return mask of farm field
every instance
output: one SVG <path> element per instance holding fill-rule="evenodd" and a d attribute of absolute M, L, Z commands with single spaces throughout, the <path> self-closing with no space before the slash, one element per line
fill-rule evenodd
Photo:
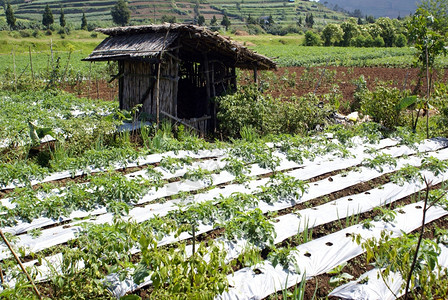
<path fill-rule="evenodd" d="M 253 72 L 238 70 L 238 93 L 215 100 L 222 107 L 243 95 L 258 113 L 253 124 L 244 124 L 235 134 L 226 136 L 223 130 L 201 139 L 181 125 L 162 122 L 159 128 L 144 121 L 132 121 L 138 111 L 122 111 L 118 107 L 116 82 L 109 82 L 111 75 L 119 73 L 114 64 L 81 62 L 103 37 L 75 31 L 73 36 L 18 37 L 6 33 L 0 49 L 0 230 L 6 235 L 0 242 L 0 299 L 39 299 L 13 254 L 18 255 L 44 299 L 310 299 L 356 299 L 361 293 L 368 298 L 395 299 L 403 295 L 408 274 L 412 275 L 410 289 L 414 296 L 446 298 L 448 249 L 448 200 L 446 190 L 448 171 L 448 153 L 446 96 L 448 77 L 448 60 L 442 57 L 432 78 L 435 84 L 428 120 L 428 134 L 423 128 L 425 121 L 421 120 L 414 132 L 406 126 L 414 120 L 418 104 L 401 109 L 396 129 L 370 120 L 356 124 L 345 117 L 342 125 L 335 121 L 336 113 L 350 114 L 372 99 L 380 101 L 387 97 L 400 100 L 413 91 L 423 99 L 427 83 L 419 81 L 418 69 L 412 67 L 413 48 L 349 48 L 296 46 L 304 39 L 301 35 L 283 37 L 238 35 L 233 37 L 261 54 L 278 57 L 279 70 L 259 72 L 257 86 L 252 85 Z M 254 127 L 258 120 L 275 120 L 267 111 L 304 127 L 294 133 L 279 133 L 277 128 L 264 135 Z M 262 106 L 270 100 L 291 105 L 291 112 L 276 111 L 277 106 Z M 410 265 L 417 243 L 422 245 L 417 260 L 418 268 L 411 272 Z M 401 104 L 390 101 L 390 111 Z M 290 118 L 295 112 L 305 119 Z M 292 110 L 308 100 L 301 110 Z M 421 285 L 428 282 L 430 288 L 422 290 Z"/>
<path fill-rule="evenodd" d="M 409 144 L 409 136 L 383 138 L 372 130 L 372 125 L 361 125 L 356 136 L 341 128 L 325 134 L 306 138 L 287 136 L 277 138 L 271 142 L 241 140 L 224 146 L 205 144 L 195 150 L 183 150 L 180 144 L 176 151 L 151 154 L 140 153 L 138 158 L 128 158 L 108 171 L 100 166 L 85 169 L 95 173 L 86 177 L 82 169 L 45 175 L 36 181 L 13 181 L 3 185 L 2 212 L 2 229 L 27 261 L 26 265 L 43 293 L 58 298 L 56 293 L 73 292 L 63 288 L 64 280 L 74 280 L 73 285 L 93 285 L 107 275 L 107 285 L 116 297 L 131 293 L 168 296 L 173 287 L 169 282 L 195 276 L 190 293 L 196 293 L 205 285 L 224 299 L 266 297 L 300 282 L 328 272 L 363 253 L 363 248 L 352 239 L 358 234 L 363 238 L 380 237 L 381 232 L 389 232 L 395 237 L 414 231 L 421 225 L 423 204 L 420 192 L 425 190 L 424 178 L 436 187 L 446 179 L 447 139 L 426 140 Z M 426 221 L 447 222 L 446 197 L 427 212 Z M 11 266 L 4 276 L 10 285 L 20 285 L 20 272 Z M 168 268 L 185 268 L 181 277 L 159 277 L 159 272 L 173 272 Z M 0 252 L 3 264 L 14 265 L 10 252 L 3 244 Z M 326 296 L 331 290 L 327 283 L 317 289 L 318 296 Z M 189 270 L 206 262 L 218 272 L 204 266 L 193 275 Z M 11 184 L 24 185 L 10 193 Z M 437 251 L 446 252 L 442 241 Z M 76 283 L 77 276 L 88 276 Z M 160 286 L 160 281 L 169 279 L 167 284 Z M 385 298 L 391 293 L 384 287 Z M 216 281 L 206 279 L 217 275 Z M 156 272 L 152 266 L 160 266 Z"/>

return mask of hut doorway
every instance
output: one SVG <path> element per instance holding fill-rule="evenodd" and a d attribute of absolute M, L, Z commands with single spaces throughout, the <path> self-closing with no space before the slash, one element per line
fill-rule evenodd
<path fill-rule="evenodd" d="M 204 69 L 202 64 L 193 62 L 182 62 L 180 65 L 178 91 L 177 108 L 178 118 L 184 119 L 199 118 L 210 114 L 209 103 L 209 99 L 207 99 L 206 82 Z"/>

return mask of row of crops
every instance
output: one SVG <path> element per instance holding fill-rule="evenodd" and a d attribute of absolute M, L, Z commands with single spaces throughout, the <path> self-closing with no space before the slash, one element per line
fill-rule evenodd
<path fill-rule="evenodd" d="M 395 280 L 393 286 L 373 275 L 376 269 L 356 277 L 346 285 L 350 275 L 341 271 L 345 263 L 351 264 L 354 258 L 370 251 L 368 245 L 379 243 L 381 239 L 399 240 L 426 223 L 446 218 L 448 205 L 443 187 L 448 171 L 448 140 L 434 139 L 416 142 L 409 133 L 386 139 L 379 134 L 375 125 L 366 123 L 360 126 L 357 132 L 340 129 L 311 137 L 277 136 L 269 142 L 258 140 L 241 140 L 226 144 L 201 143 L 193 150 L 183 150 L 181 144 L 171 151 L 156 153 L 145 152 L 124 154 L 125 159 L 102 166 L 74 168 L 40 176 L 30 173 L 18 178 L 3 179 L 0 212 L 1 227 L 19 255 L 26 261 L 25 265 L 43 293 L 55 298 L 74 297 L 121 297 L 130 294 L 159 298 L 166 297 L 236 299 L 260 299 L 298 285 L 326 273 L 333 274 L 332 280 L 338 288 L 331 295 L 355 299 L 360 293 L 371 299 L 374 292 L 382 294 L 378 298 L 387 299 L 402 294 L 404 279 Z M 443 285 L 447 266 L 446 228 L 441 227 L 431 243 L 425 239 L 426 254 L 419 257 L 420 271 L 429 269 Z M 13 291 L 15 296 L 33 292 L 26 289 L 26 280 L 6 244 L 0 244 L 1 265 L 4 272 L 3 294 Z M 421 274 L 413 279 L 411 289 L 418 288 L 419 280 L 426 278 Z M 312 231 L 325 227 L 320 237 L 313 239 Z M 405 278 L 398 268 L 389 272 L 398 278 Z M 428 256 L 434 259 L 428 264 L 425 260 Z M 374 265 L 382 269 L 380 260 Z"/>

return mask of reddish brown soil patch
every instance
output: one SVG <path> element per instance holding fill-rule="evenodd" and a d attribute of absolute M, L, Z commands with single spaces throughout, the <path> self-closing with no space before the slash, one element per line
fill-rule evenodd
<path fill-rule="evenodd" d="M 118 95 L 118 84 L 116 80 L 110 83 L 104 80 L 88 80 L 79 82 L 73 85 L 66 84 L 61 87 L 62 89 L 79 97 L 95 99 L 99 99 L 111 101 L 117 99 Z"/>
<path fill-rule="evenodd" d="M 354 93 L 356 88 L 356 81 L 363 75 L 370 91 L 380 84 L 385 83 L 393 87 L 410 90 L 413 93 L 424 94 L 426 90 L 426 79 L 419 81 L 419 69 L 413 68 L 361 67 L 337 67 L 331 66 L 327 68 L 321 67 L 284 67 L 272 72 L 260 72 L 259 77 L 259 81 L 265 92 L 272 95 L 275 98 L 287 99 L 294 95 L 299 96 L 314 92 L 318 95 L 327 94 L 341 94 L 343 102 L 352 102 Z M 448 68 L 434 73 L 433 82 L 441 81 L 446 82 L 448 79 Z M 240 85 L 246 85 L 252 83 L 253 74 L 249 71 L 243 71 L 240 77 Z"/>
<path fill-rule="evenodd" d="M 341 94 L 343 102 L 353 102 L 353 97 L 356 87 L 356 81 L 363 75 L 370 91 L 380 84 L 384 83 L 397 88 L 410 90 L 414 93 L 424 94 L 426 90 L 426 79 L 419 81 L 419 69 L 413 68 L 360 67 L 335 67 L 331 66 L 327 68 L 321 67 L 284 67 L 272 72 L 259 72 L 259 81 L 265 93 L 270 94 L 275 98 L 286 99 L 294 95 L 299 96 L 314 92 L 318 95 L 327 94 Z M 116 80 L 110 83 L 104 80 L 86 80 L 73 85 L 66 85 L 61 88 L 67 91 L 83 97 L 107 100 L 115 100 L 118 96 L 118 85 Z M 239 86 L 250 84 L 253 82 L 253 75 L 251 71 L 242 71 L 239 77 Z M 435 72 L 433 82 L 441 81 L 448 82 L 448 69 Z"/>

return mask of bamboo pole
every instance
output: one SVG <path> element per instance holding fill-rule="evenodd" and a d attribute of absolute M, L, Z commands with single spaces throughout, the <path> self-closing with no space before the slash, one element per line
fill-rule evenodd
<path fill-rule="evenodd" d="M 20 259 L 15 252 L 1 229 L 0 230 L 0 234 L 3 240 L 18 263 L 30 282 L 33 288 L 39 299 L 43 299 L 33 280 L 29 274 L 26 270 Z"/>
<path fill-rule="evenodd" d="M 3 271 L 0 263 L 0 278 L 2 286 L 4 286 L 5 282 L 4 280 Z"/>
<path fill-rule="evenodd" d="M 29 47 L 29 53 L 30 63 L 31 73 L 33 84 L 35 80 L 34 76 L 34 73 L 32 61 L 31 47 Z"/>

